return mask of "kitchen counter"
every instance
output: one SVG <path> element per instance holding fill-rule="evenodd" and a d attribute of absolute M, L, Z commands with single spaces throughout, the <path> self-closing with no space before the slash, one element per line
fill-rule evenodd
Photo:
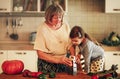
<path fill-rule="evenodd" d="M 29 43 L 6 43 L 8 44 L 4 43 L 1 43 L 0 46 L 0 50 L 33 50 L 33 45 Z"/>
<path fill-rule="evenodd" d="M 102 45 L 103 49 L 106 51 L 120 51 L 120 46 L 110 46 Z"/>
<path fill-rule="evenodd" d="M 79 73 L 79 74 L 75 76 L 71 75 L 69 75 L 66 73 L 57 73 L 55 78 L 49 78 L 47 74 L 47 79 L 91 79 L 91 77 L 82 73 Z M 37 78 L 23 77 L 22 74 L 16 75 L 12 75 L 0 74 L 0 79 L 37 79 Z"/>
<path fill-rule="evenodd" d="M 0 50 L 33 50 L 33 46 L 35 45 L 28 43 L 0 43 Z M 120 51 L 120 46 L 111 46 L 101 45 L 105 51 Z"/>

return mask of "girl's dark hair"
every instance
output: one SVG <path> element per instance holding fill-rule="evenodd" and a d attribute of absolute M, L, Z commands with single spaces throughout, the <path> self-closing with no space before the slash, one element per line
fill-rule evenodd
<path fill-rule="evenodd" d="M 70 38 L 74 38 L 77 37 L 82 38 L 83 37 L 87 38 L 92 41 L 91 37 L 86 33 L 84 31 L 80 26 L 74 26 L 71 30 L 70 34 Z"/>

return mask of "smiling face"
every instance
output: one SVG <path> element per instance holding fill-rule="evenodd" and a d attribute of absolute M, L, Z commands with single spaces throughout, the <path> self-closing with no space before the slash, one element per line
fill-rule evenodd
<path fill-rule="evenodd" d="M 51 24 L 56 26 L 57 25 L 61 24 L 62 18 L 62 16 L 58 15 L 54 15 L 51 20 Z"/>
<path fill-rule="evenodd" d="M 58 29 L 62 24 L 63 20 L 64 12 L 63 8 L 59 5 L 58 5 L 52 4 L 54 5 L 50 5 L 46 10 L 45 13 L 45 17 L 46 21 L 45 21 L 50 27 L 54 29 L 55 28 L 57 27 Z"/>
<path fill-rule="evenodd" d="M 76 37 L 71 39 L 73 45 L 78 45 L 82 43 L 83 38 Z"/>

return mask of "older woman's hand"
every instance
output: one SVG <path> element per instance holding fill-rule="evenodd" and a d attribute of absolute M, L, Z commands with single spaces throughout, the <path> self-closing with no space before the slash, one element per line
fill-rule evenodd
<path fill-rule="evenodd" d="M 69 58 L 65 57 L 61 57 L 59 61 L 59 63 L 64 64 L 68 66 L 72 66 L 72 62 Z"/>

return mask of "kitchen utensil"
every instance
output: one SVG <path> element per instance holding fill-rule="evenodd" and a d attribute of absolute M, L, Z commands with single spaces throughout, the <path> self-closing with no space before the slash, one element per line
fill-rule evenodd
<path fill-rule="evenodd" d="M 9 20 L 10 19 L 6 18 L 6 28 L 7 32 L 6 33 L 8 37 L 9 34 Z"/>
<path fill-rule="evenodd" d="M 29 39 L 31 44 L 34 44 L 36 36 L 36 32 L 31 32 Z"/>
<path fill-rule="evenodd" d="M 13 32 L 10 36 L 10 38 L 14 40 L 18 40 L 18 36 L 19 37 L 17 33 L 16 23 L 16 19 L 12 19 L 12 26 Z M 16 34 L 15 32 L 16 30 Z"/>
<path fill-rule="evenodd" d="M 21 17 L 17 19 L 17 26 L 23 26 L 22 20 Z"/>

